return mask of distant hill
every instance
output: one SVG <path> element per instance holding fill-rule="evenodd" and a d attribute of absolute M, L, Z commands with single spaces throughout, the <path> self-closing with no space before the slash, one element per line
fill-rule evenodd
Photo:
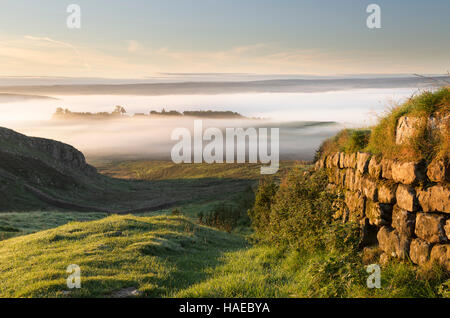
<path fill-rule="evenodd" d="M 191 95 L 200 94 L 204 95 L 242 93 L 273 93 L 296 92 L 320 92 L 367 88 L 395 88 L 404 87 L 423 88 L 435 85 L 436 81 L 441 83 L 450 82 L 450 76 L 435 76 L 431 78 L 415 76 L 405 77 L 391 77 L 367 78 L 362 78 L 303 79 L 280 79 L 249 81 L 196 82 L 158 83 L 113 84 L 41 85 L 7 86 L 0 86 L 0 91 L 9 93 L 26 94 L 69 95 L 134 95 L 149 96 L 172 95 Z"/>
<path fill-rule="evenodd" d="M 0 93 L 0 103 L 5 103 L 21 101 L 26 100 L 42 100 L 57 99 L 55 98 L 46 96 L 36 95 L 20 94 Z"/>

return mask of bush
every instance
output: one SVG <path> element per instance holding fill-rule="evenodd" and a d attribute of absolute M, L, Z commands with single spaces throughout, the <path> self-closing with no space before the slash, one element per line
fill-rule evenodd
<path fill-rule="evenodd" d="M 259 240 L 274 244 L 305 250 L 323 249 L 333 232 L 338 236 L 333 229 L 339 229 L 333 225 L 332 216 L 334 212 L 333 204 L 334 196 L 325 190 L 328 183 L 324 170 L 311 175 L 301 173 L 298 169 L 294 169 L 286 175 L 279 186 L 268 180 L 261 183 L 256 195 L 255 206 L 252 210 L 250 215 L 255 234 Z"/>
<path fill-rule="evenodd" d="M 248 211 L 249 217 L 250 217 L 252 226 L 256 233 L 260 237 L 264 237 L 269 230 L 270 222 L 270 216 L 272 204 L 273 204 L 278 187 L 270 177 L 261 180 L 258 188 L 256 193 L 254 207 Z"/>
<path fill-rule="evenodd" d="M 247 211 L 253 206 L 255 199 L 255 194 L 252 188 L 249 185 L 246 189 L 230 199 L 231 203 L 219 203 L 213 206 L 210 212 L 198 212 L 198 223 L 201 224 L 213 227 L 229 232 L 231 232 L 237 228 L 247 229 L 250 225 L 250 219 Z"/>
<path fill-rule="evenodd" d="M 199 223 L 205 225 L 213 227 L 229 232 L 236 228 L 241 218 L 241 212 L 233 206 L 223 203 L 215 206 L 213 210 L 207 214 L 199 213 Z"/>

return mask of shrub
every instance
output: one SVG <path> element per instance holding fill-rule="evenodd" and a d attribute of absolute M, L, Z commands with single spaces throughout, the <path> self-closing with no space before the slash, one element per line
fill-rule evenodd
<path fill-rule="evenodd" d="M 249 210 L 249 217 L 250 217 L 252 226 L 256 233 L 260 237 L 264 237 L 267 231 L 269 231 L 270 219 L 271 207 L 274 201 L 276 193 L 278 189 L 278 185 L 270 178 L 266 178 L 261 180 L 255 196 L 255 202 L 253 208 Z"/>
<path fill-rule="evenodd" d="M 236 228 L 242 216 L 240 211 L 233 206 L 223 203 L 215 206 L 213 210 L 206 214 L 199 214 L 199 223 L 205 225 L 213 227 L 229 232 Z"/>
<path fill-rule="evenodd" d="M 324 170 L 311 175 L 300 173 L 299 169 L 294 169 L 284 177 L 280 185 L 276 186 L 273 182 L 266 181 L 261 184 L 256 195 L 255 206 L 250 214 L 256 237 L 263 241 L 283 246 L 287 246 L 297 249 L 312 250 L 324 247 L 329 234 L 332 227 L 333 203 L 334 196 L 325 190 L 328 183 Z"/>
<path fill-rule="evenodd" d="M 173 210 L 172 208 L 171 215 L 176 216 L 177 216 L 183 215 L 183 213 L 181 209 L 179 208 L 174 208 Z"/>

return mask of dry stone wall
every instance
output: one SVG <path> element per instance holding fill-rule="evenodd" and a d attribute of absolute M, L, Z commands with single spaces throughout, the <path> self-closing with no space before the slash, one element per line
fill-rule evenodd
<path fill-rule="evenodd" d="M 326 169 L 330 184 L 330 188 L 342 193 L 344 197 L 344 203 L 338 214 L 345 222 L 349 221 L 360 222 L 362 230 L 362 246 L 378 244 L 383 252 L 382 259 L 393 257 L 404 259 L 409 258 L 416 264 L 422 265 L 430 261 L 436 261 L 450 271 L 450 168 L 448 162 L 440 161 L 433 161 L 427 166 L 424 161 L 410 162 L 401 162 L 377 157 L 367 153 L 334 153 L 317 160 L 316 169 Z"/>

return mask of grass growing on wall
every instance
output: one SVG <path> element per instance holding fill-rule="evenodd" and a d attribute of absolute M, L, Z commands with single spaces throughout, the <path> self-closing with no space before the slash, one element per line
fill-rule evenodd
<path fill-rule="evenodd" d="M 402 160 L 411 160 L 424 159 L 430 162 L 433 158 L 448 159 L 449 155 L 449 126 L 448 119 L 445 127 L 440 134 L 432 134 L 428 125 L 428 117 L 433 116 L 442 118 L 446 115 L 450 114 L 450 88 L 443 88 L 434 92 L 427 91 L 392 109 L 389 114 L 381 119 L 378 125 L 374 127 L 366 150 L 376 154 L 382 154 L 387 157 Z M 399 118 L 406 115 L 421 119 L 416 128 L 416 134 L 407 143 L 399 145 L 395 143 L 395 134 Z"/>
<path fill-rule="evenodd" d="M 335 136 L 327 140 L 322 144 L 317 153 L 316 158 L 334 152 L 355 152 L 360 151 L 383 155 L 386 158 L 401 160 L 406 161 L 424 159 L 429 162 L 434 159 L 441 159 L 448 160 L 450 157 L 450 125 L 449 121 L 450 107 L 450 88 L 444 87 L 435 91 L 426 91 L 417 96 L 413 97 L 403 104 L 392 107 L 384 116 L 380 117 L 378 124 L 370 129 L 346 129 L 340 132 Z M 406 142 L 400 145 L 396 144 L 396 131 L 399 119 L 405 115 L 409 116 L 419 118 L 415 135 Z M 441 129 L 432 131 L 427 120 L 432 116 L 442 120 L 443 125 Z"/>

